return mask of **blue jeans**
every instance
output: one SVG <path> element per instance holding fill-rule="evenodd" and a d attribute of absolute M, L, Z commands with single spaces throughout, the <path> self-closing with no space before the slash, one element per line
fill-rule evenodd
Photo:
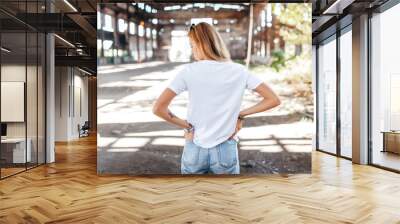
<path fill-rule="evenodd" d="M 229 139 L 224 142 L 214 147 L 210 148 L 203 148 L 194 144 L 192 140 L 186 140 L 181 160 L 181 174 L 203 174 L 207 173 L 220 174 L 240 174 L 240 168 L 239 164 L 238 155 L 237 142 L 233 139 Z"/>

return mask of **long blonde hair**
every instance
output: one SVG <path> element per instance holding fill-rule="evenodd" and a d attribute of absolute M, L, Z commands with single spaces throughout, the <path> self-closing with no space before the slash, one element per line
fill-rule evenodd
<path fill-rule="evenodd" d="M 197 50 L 201 51 L 202 54 L 208 59 L 212 60 L 221 61 L 230 60 L 230 55 L 228 50 L 220 35 L 213 26 L 205 22 L 201 22 L 196 25 L 192 24 L 189 30 L 188 35 L 190 39 L 196 46 Z"/>

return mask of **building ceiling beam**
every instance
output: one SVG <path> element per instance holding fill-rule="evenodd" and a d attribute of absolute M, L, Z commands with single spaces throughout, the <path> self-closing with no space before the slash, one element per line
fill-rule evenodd
<path fill-rule="evenodd" d="M 221 19 L 225 19 L 232 18 L 239 19 L 244 17 L 247 16 L 248 12 L 246 11 L 227 11 L 223 12 L 211 10 L 212 9 L 206 9 L 208 10 L 188 11 L 165 11 L 159 12 L 156 14 L 156 18 L 165 20 L 174 19 L 176 20 L 181 19 L 189 20 L 192 18 L 206 18 Z"/>

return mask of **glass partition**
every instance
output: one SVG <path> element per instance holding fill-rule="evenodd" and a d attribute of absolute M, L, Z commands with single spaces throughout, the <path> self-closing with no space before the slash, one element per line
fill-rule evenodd
<path fill-rule="evenodd" d="M 340 123 L 340 141 L 341 145 L 340 150 L 341 155 L 348 158 L 352 158 L 352 37 L 351 26 L 349 26 L 340 37 Z"/>
<path fill-rule="evenodd" d="M 26 33 L 20 33 L 10 32 L 8 33 L 2 32 L 1 37 L 1 86 L 1 107 L 0 105 L 2 133 L 1 142 L 1 162 L 2 160 L 1 172 L 2 178 L 22 171 L 26 169 L 26 162 L 31 162 L 31 151 L 26 140 L 26 100 L 26 79 L 27 71 L 26 60 L 27 56 L 26 39 Z"/>
<path fill-rule="evenodd" d="M 400 45 L 397 43 L 400 38 L 400 33 L 393 27 L 397 27 L 400 20 L 400 5 L 397 5 L 382 13 L 374 15 L 371 19 L 372 39 L 372 55 L 371 92 L 371 112 L 370 116 L 371 124 L 371 137 L 372 143 L 371 158 L 371 162 L 376 165 L 400 171 L 400 102 L 399 98 L 400 92 L 400 69 L 398 59 L 398 52 L 400 52 Z"/>
<path fill-rule="evenodd" d="M 5 10 L 13 13 L 7 14 L 2 11 L 0 13 L 0 83 L 0 109 L 1 133 L 0 156 L 0 178 L 4 178 L 11 175 L 21 172 L 45 162 L 45 71 L 44 67 L 46 54 L 45 49 L 45 35 L 31 26 L 24 23 L 21 19 L 26 20 L 27 13 L 41 13 L 44 9 L 44 1 L 20 1 L 0 1 L 0 7 Z"/>
<path fill-rule="evenodd" d="M 336 40 L 334 36 L 325 43 L 322 43 L 318 48 L 318 119 L 319 117 L 318 126 L 318 149 L 324 151 L 331 153 L 336 153 Z"/>

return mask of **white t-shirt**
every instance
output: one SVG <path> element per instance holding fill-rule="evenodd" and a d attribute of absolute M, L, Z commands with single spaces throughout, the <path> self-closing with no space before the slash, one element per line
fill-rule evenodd
<path fill-rule="evenodd" d="M 197 145 L 204 148 L 211 148 L 225 141 L 234 133 L 243 95 L 246 88 L 253 90 L 263 81 L 255 76 L 250 74 L 246 67 L 237 63 L 229 62 L 223 62 L 208 60 L 203 60 L 185 65 L 184 67 L 169 84 L 168 88 L 175 92 L 177 95 L 184 91 L 188 90 L 189 100 L 187 119 L 195 128 L 193 142 Z"/>

